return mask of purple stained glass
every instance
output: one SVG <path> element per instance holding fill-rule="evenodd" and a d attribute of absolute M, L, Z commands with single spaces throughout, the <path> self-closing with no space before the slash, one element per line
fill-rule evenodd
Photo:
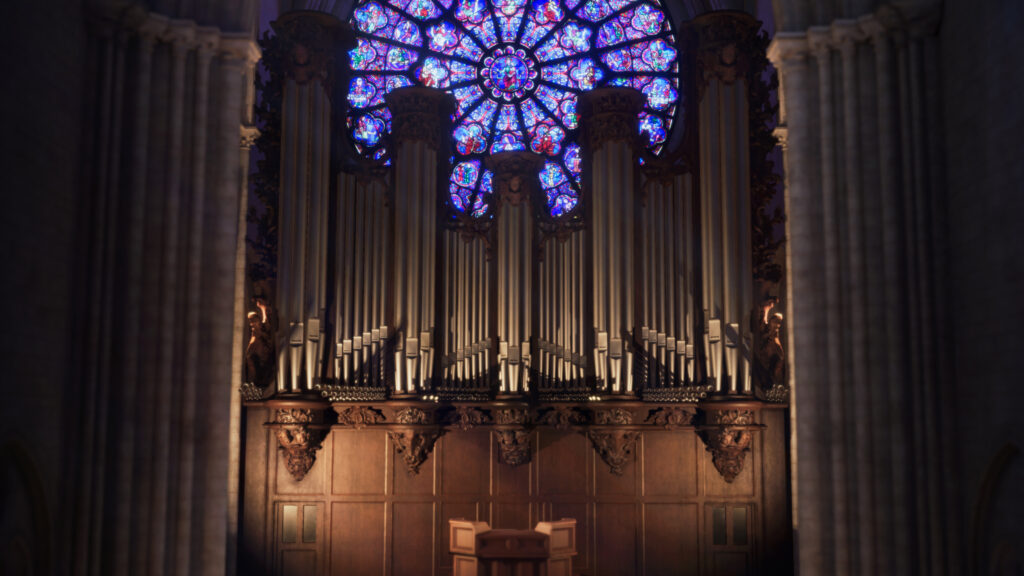
<path fill-rule="evenodd" d="M 482 217 L 490 212 L 490 172 L 482 169 L 484 156 L 504 150 L 528 150 L 546 157 L 542 178 L 551 216 L 558 217 L 577 210 L 582 169 L 578 132 L 577 100 L 580 92 L 609 84 L 635 87 L 645 95 L 645 108 L 640 117 L 641 134 L 656 154 L 668 139 L 679 94 L 677 55 L 670 21 L 658 0 L 375 0 L 356 4 L 351 19 L 359 37 L 357 47 L 350 52 L 353 73 L 348 92 L 350 136 L 357 149 L 376 160 L 389 161 L 384 145 L 391 120 L 383 96 L 397 87 L 413 84 L 432 86 L 452 93 L 457 105 L 453 118 L 453 159 L 449 193 L 452 209 Z"/>

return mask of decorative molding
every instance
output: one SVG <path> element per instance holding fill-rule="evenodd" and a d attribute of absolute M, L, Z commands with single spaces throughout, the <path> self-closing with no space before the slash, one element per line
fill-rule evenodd
<path fill-rule="evenodd" d="M 592 152 L 597 151 L 606 141 L 621 140 L 631 143 L 635 148 L 639 138 L 638 116 L 644 103 L 644 95 L 636 89 L 624 87 L 605 87 L 582 93 L 579 97 L 580 125 L 582 133 L 581 141 Z"/>
<path fill-rule="evenodd" d="M 529 425 L 531 420 L 529 411 L 525 409 L 511 409 L 506 408 L 494 410 L 494 423 L 500 425 Z"/>
<path fill-rule="evenodd" d="M 610 468 L 612 474 L 622 475 L 625 467 L 634 451 L 637 442 L 642 432 L 627 430 L 611 430 L 605 429 L 597 430 L 591 429 L 587 434 L 598 454 Z"/>
<path fill-rule="evenodd" d="M 255 145 L 260 134 L 259 128 L 252 126 L 240 125 L 240 147 L 245 150 L 249 150 Z"/>
<path fill-rule="evenodd" d="M 746 78 L 751 64 L 751 53 L 754 48 L 753 43 L 761 24 L 752 16 L 744 12 L 734 11 L 717 11 L 703 14 L 693 19 L 688 28 L 696 65 L 696 76 L 700 98 L 712 79 L 717 79 L 724 84 L 733 84 L 738 80 Z"/>
<path fill-rule="evenodd" d="M 566 430 L 574 426 L 584 424 L 586 420 L 584 415 L 578 408 L 571 406 L 556 406 L 545 413 L 540 419 L 541 424 L 549 426 L 558 430 Z"/>
<path fill-rule="evenodd" d="M 303 85 L 315 80 L 320 82 L 324 90 L 329 94 L 333 85 L 336 65 L 335 56 L 338 50 L 338 41 L 342 38 L 349 38 L 348 43 L 352 45 L 353 34 L 349 25 L 341 22 L 334 16 L 324 12 L 314 11 L 291 11 L 282 15 L 270 24 L 280 40 L 282 72 L 298 84 Z"/>
<path fill-rule="evenodd" d="M 697 410 L 691 406 L 670 406 L 655 409 L 651 411 L 645 422 L 656 426 L 660 426 L 668 430 L 673 430 L 692 425 Z"/>
<path fill-rule="evenodd" d="M 455 410 L 449 414 L 446 420 L 448 424 L 458 428 L 463 431 L 469 430 L 475 427 L 483 425 L 491 422 L 490 416 L 483 410 L 475 406 L 457 406 Z"/>
<path fill-rule="evenodd" d="M 506 151 L 488 156 L 485 160 L 485 166 L 493 172 L 492 185 L 493 190 L 499 200 L 499 206 L 506 202 L 512 205 L 518 205 L 525 201 L 529 202 L 540 190 L 539 174 L 544 165 L 544 158 L 536 154 L 524 151 Z"/>
<path fill-rule="evenodd" d="M 510 430 L 496 430 L 495 433 L 499 446 L 499 460 L 504 463 L 515 467 L 530 462 L 531 458 L 531 432 L 523 429 L 512 429 Z"/>
<path fill-rule="evenodd" d="M 455 100 L 453 96 L 441 90 L 419 86 L 408 86 L 393 90 L 385 96 L 385 102 L 392 115 L 392 128 L 390 138 L 397 143 L 408 141 L 423 141 L 431 148 L 437 151 L 442 151 L 450 138 L 449 130 L 450 118 L 455 109 Z"/>
<path fill-rule="evenodd" d="M 418 474 L 420 467 L 429 457 L 437 440 L 442 433 L 438 430 L 388 430 L 388 436 L 395 447 L 396 453 L 401 455 L 406 465 L 408 474 L 413 475 Z"/>
<path fill-rule="evenodd" d="M 346 426 L 350 426 L 358 430 L 370 425 L 380 424 L 384 422 L 385 418 L 380 410 L 367 406 L 350 406 L 340 409 L 336 408 L 338 415 L 338 423 Z"/>
<path fill-rule="evenodd" d="M 609 409 L 595 409 L 594 414 L 594 423 L 598 425 L 631 425 L 633 422 L 633 415 L 630 410 L 619 408 L 613 408 Z"/>
<path fill-rule="evenodd" d="M 427 424 L 431 423 L 432 419 L 431 415 L 419 408 L 413 407 L 408 407 L 400 409 L 396 412 L 395 419 L 399 424 Z"/>

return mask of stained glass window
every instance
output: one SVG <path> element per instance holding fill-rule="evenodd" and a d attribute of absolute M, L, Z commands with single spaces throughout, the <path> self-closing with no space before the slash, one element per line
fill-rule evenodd
<path fill-rule="evenodd" d="M 479 216 L 487 215 L 492 174 L 483 167 L 483 156 L 506 150 L 530 150 L 547 158 L 540 176 L 552 217 L 570 213 L 578 205 L 581 167 L 576 108 L 578 93 L 603 85 L 630 86 L 642 91 L 646 99 L 639 126 L 650 150 L 657 154 L 665 143 L 675 115 L 678 97 L 678 63 L 671 23 L 659 0 L 375 0 L 358 4 L 351 18 L 358 33 L 358 46 L 350 52 L 354 73 L 350 83 L 348 127 L 359 152 L 378 159 L 384 157 L 383 137 L 390 128 L 390 115 L 384 104 L 384 94 L 398 87 L 417 84 L 444 89 L 455 96 L 453 168 L 449 188 L 449 202 L 455 210 Z"/>

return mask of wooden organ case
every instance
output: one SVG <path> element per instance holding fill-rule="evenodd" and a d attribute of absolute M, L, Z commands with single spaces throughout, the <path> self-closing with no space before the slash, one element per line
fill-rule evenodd
<path fill-rule="evenodd" d="M 322 13 L 291 12 L 274 22 L 275 35 L 264 38 L 263 132 L 257 144 L 264 157 L 255 183 L 265 210 L 257 214 L 251 261 L 251 336 L 245 354 L 245 415 L 239 571 L 248 574 L 389 575 L 452 574 L 448 521 L 457 518 L 502 529 L 528 529 L 537 523 L 569 518 L 577 522 L 572 574 L 720 575 L 792 573 L 792 531 L 789 500 L 788 393 L 777 293 L 777 217 L 767 211 L 776 187 L 769 154 L 774 145 L 763 35 L 749 14 L 713 11 L 687 24 L 679 39 L 685 136 L 677 151 L 654 157 L 638 147 L 639 91 L 610 86 L 586 92 L 578 102 L 583 169 L 582 203 L 564 219 L 546 213 L 538 183 L 542 159 L 526 151 L 495 153 L 484 161 L 494 178 L 489 217 L 453 214 L 446 202 L 454 99 L 441 90 L 412 85 L 388 93 L 390 165 L 368 161 L 352 152 L 343 125 L 351 28 Z"/>

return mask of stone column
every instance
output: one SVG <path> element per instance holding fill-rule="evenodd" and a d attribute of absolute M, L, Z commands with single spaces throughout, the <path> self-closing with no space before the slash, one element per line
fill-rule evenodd
<path fill-rule="evenodd" d="M 714 382 L 716 393 L 751 395 L 752 339 L 749 322 L 754 306 L 751 231 L 750 156 L 747 72 L 759 24 L 749 13 L 724 11 L 708 13 L 694 19 L 690 26 L 690 38 L 697 62 L 699 155 L 699 189 L 701 209 L 703 301 L 706 333 L 704 337 L 707 377 Z"/>
<path fill-rule="evenodd" d="M 320 377 L 322 352 L 326 341 L 324 331 L 326 296 L 327 221 L 329 213 L 330 183 L 331 93 L 336 65 L 335 53 L 339 43 L 352 43 L 351 29 L 331 15 L 319 12 L 296 11 L 284 14 L 272 24 L 281 45 L 281 61 L 283 80 L 279 206 L 277 291 L 278 343 L 278 392 L 300 393 L 312 390 Z"/>
<path fill-rule="evenodd" d="M 638 116 L 644 99 L 640 92 L 629 88 L 609 87 L 582 93 L 579 103 L 584 146 L 584 184 L 590 195 L 586 202 L 592 266 L 594 341 L 593 355 L 596 377 L 603 392 L 613 394 L 630 394 L 634 393 L 633 362 L 635 351 L 631 348 L 637 328 L 636 323 L 634 288 L 637 264 L 635 250 L 635 230 L 637 166 L 634 157 L 638 149 Z"/>
<path fill-rule="evenodd" d="M 497 223 L 496 228 L 498 293 L 497 298 L 498 321 L 497 325 L 500 390 L 502 394 L 521 394 L 528 391 L 531 354 L 532 326 L 531 322 L 533 297 L 534 234 L 532 201 L 539 192 L 539 173 L 544 164 L 543 158 L 532 153 L 511 151 L 498 153 L 486 159 L 486 166 L 493 171 L 493 186 L 497 201 Z"/>
<path fill-rule="evenodd" d="M 393 324 L 398 334 L 395 355 L 395 393 L 411 394 L 428 389 L 433 376 L 435 329 L 438 324 L 436 300 L 440 196 L 438 192 L 441 178 L 447 177 L 450 133 L 449 125 L 455 102 L 453 97 L 439 90 L 422 87 L 405 87 L 393 91 L 384 98 L 392 115 L 391 151 L 394 173 L 394 245 Z"/>

